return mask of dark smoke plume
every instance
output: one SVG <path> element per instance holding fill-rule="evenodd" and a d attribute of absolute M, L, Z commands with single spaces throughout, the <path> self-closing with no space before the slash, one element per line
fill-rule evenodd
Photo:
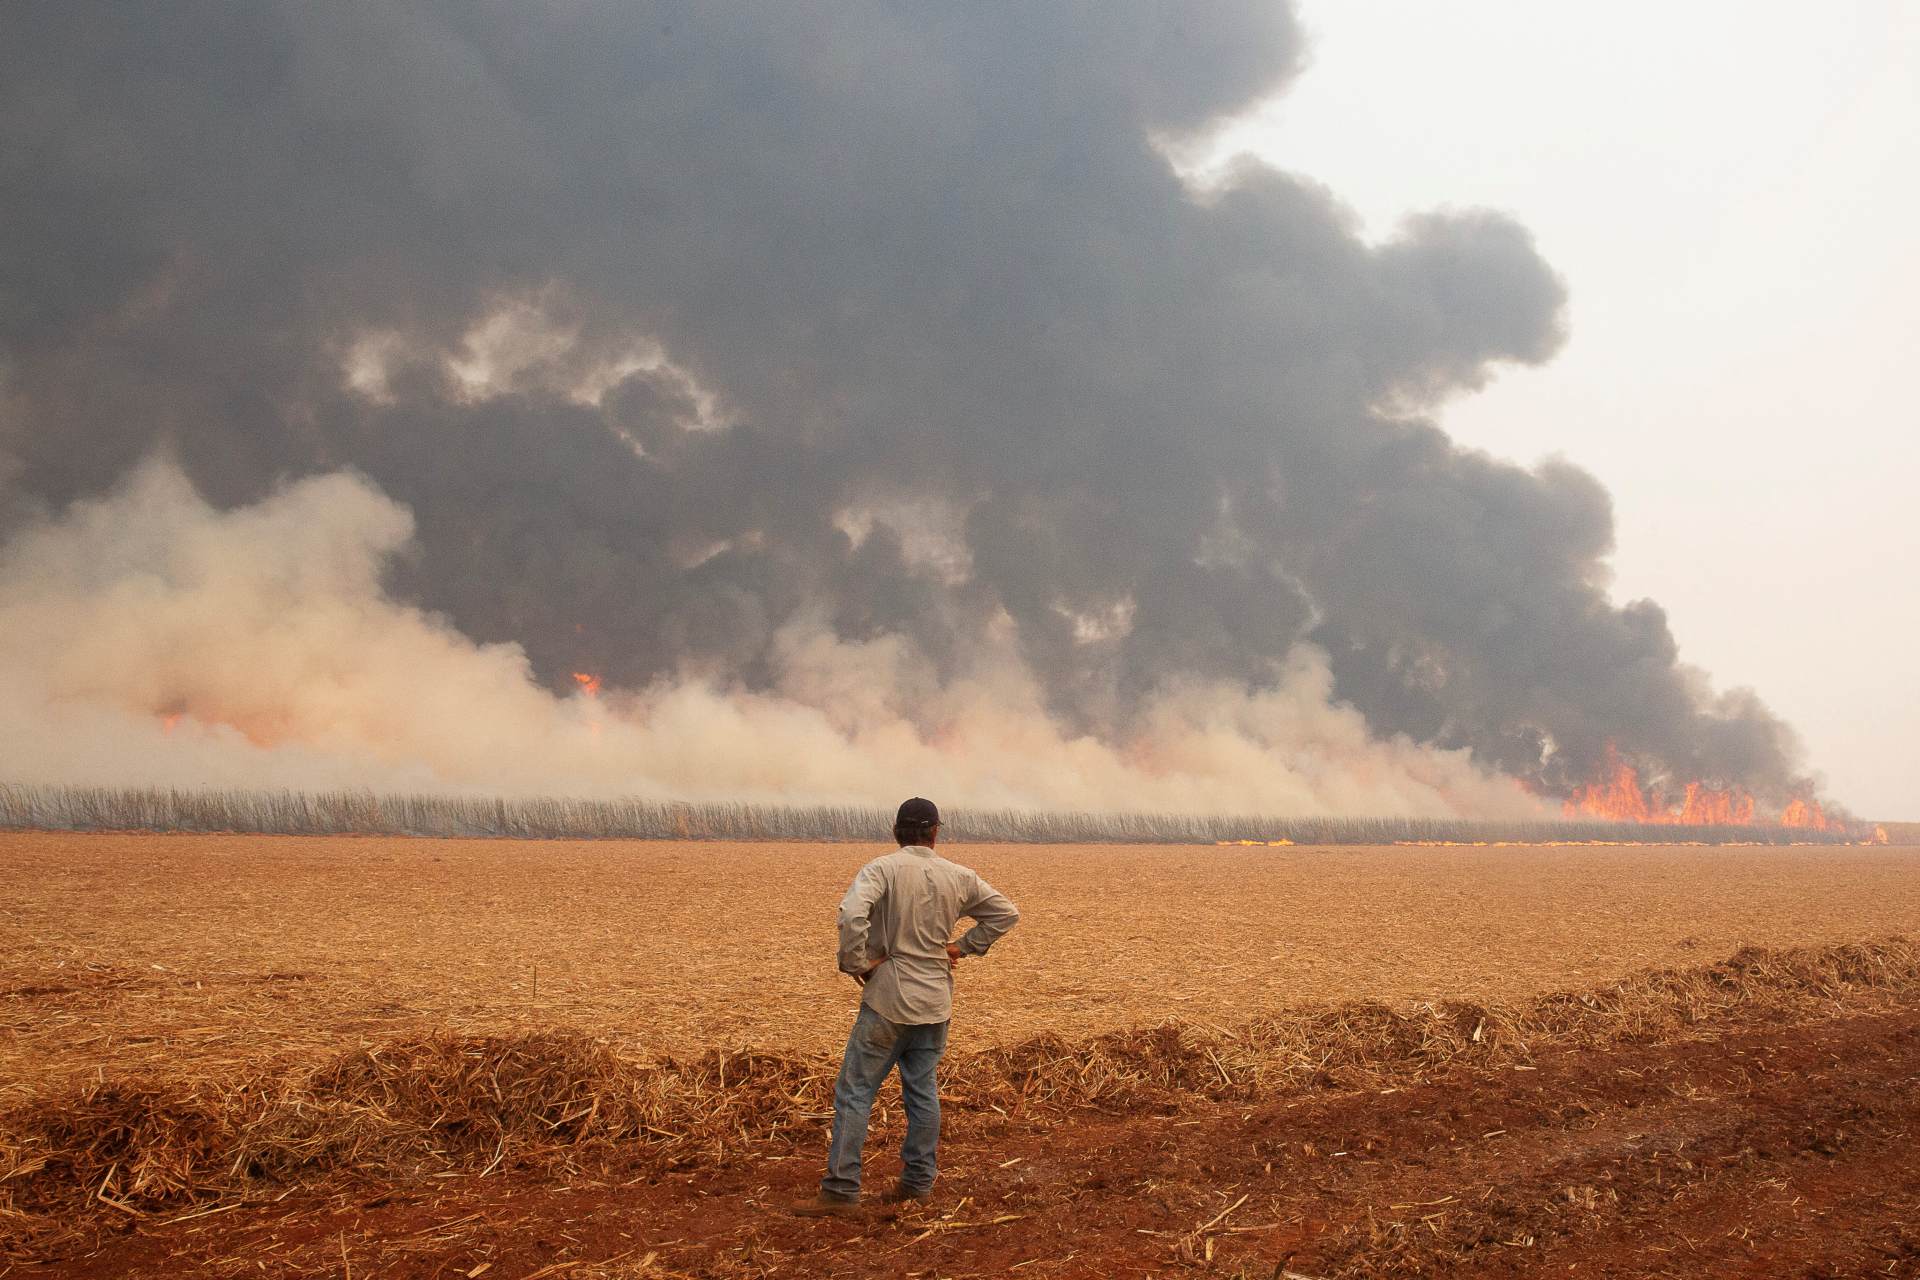
<path fill-rule="evenodd" d="M 723 696 L 851 706 L 859 690 L 794 683 L 795 636 L 901 654 L 887 707 L 932 740 L 950 728 L 952 692 L 995 653 L 1016 655 L 1059 739 L 1132 751 L 1173 689 L 1283 690 L 1309 653 L 1376 740 L 1455 752 L 1552 795 L 1595 774 L 1609 744 L 1671 776 L 1740 784 L 1775 799 L 1801 788 L 1792 734 L 1748 693 L 1717 696 L 1684 665 L 1658 605 L 1607 601 L 1610 501 L 1594 479 L 1564 461 L 1527 469 L 1456 447 L 1425 415 L 1505 362 L 1545 361 L 1562 341 L 1565 290 L 1519 225 L 1490 212 L 1428 214 L 1371 246 L 1333 195 L 1312 182 L 1250 162 L 1205 195 L 1183 186 L 1162 144 L 1193 136 L 1283 89 L 1303 64 L 1298 24 L 1280 3 L 686 5 L 629 3 L 105 4 L 11 0 L 0 17 L 0 467 L 16 597 L 46 576 L 18 547 L 80 532 L 70 504 L 106 494 L 155 453 L 174 459 L 213 508 L 149 472 L 126 507 L 181 529 L 268 501 L 290 529 L 288 482 L 350 470 L 412 514 L 413 540 L 360 481 L 379 598 L 444 616 L 471 643 L 522 646 L 536 681 L 563 693 L 580 671 L 633 691 L 695 681 Z M 221 719 L 171 665 L 139 710 Z"/>

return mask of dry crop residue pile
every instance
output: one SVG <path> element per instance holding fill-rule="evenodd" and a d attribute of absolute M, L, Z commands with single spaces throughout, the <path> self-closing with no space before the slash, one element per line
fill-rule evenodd
<path fill-rule="evenodd" d="M 1472 1266 L 1476 1274 L 1557 1275 L 1584 1262 L 1630 1260 L 1587 1274 L 1720 1274 L 1693 1241 L 1681 1272 L 1647 1265 L 1646 1228 L 1679 1219 L 1726 1224 L 1738 1260 L 1844 1258 L 1849 1276 L 1865 1261 L 1920 1262 L 1920 1175 L 1905 1157 L 1920 1101 L 1896 1086 L 1920 1069 L 1920 946 L 1891 940 L 1822 950 L 1746 951 L 1722 964 L 1661 972 L 1511 1006 L 1333 1006 L 1211 1030 L 1172 1026 L 1069 1043 L 1048 1038 L 954 1060 L 947 1074 L 949 1153 L 944 1201 L 817 1230 L 765 1209 L 812 1179 L 832 1062 L 707 1054 L 692 1062 L 630 1063 L 570 1034 L 399 1043 L 278 1075 L 131 1088 L 102 1084 L 16 1106 L 0 1117 L 0 1216 L 8 1254 L 65 1275 L 322 1274 L 337 1270 L 398 1276 L 482 1274 L 621 1276 L 847 1274 L 874 1241 L 942 1272 L 1036 1267 L 1040 1275 L 1104 1275 L 1126 1266 L 1235 1264 L 1235 1276 L 1281 1274 L 1300 1256 L 1320 1275 L 1431 1274 L 1435 1266 Z M 1795 1188 L 1855 1206 L 1839 1232 L 1825 1209 L 1803 1215 Z"/>

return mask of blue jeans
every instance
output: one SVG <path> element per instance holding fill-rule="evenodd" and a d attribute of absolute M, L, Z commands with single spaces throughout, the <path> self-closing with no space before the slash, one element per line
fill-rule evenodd
<path fill-rule="evenodd" d="M 915 1192 L 930 1189 L 936 1177 L 940 1111 L 935 1069 L 945 1050 L 949 1024 L 903 1024 L 891 1022 L 863 1004 L 848 1039 L 834 1094 L 835 1113 L 827 1172 L 820 1185 L 825 1194 L 843 1198 L 858 1197 L 861 1186 L 861 1158 L 872 1106 L 879 1087 L 896 1064 L 899 1068 L 908 1126 L 902 1148 L 902 1186 Z"/>

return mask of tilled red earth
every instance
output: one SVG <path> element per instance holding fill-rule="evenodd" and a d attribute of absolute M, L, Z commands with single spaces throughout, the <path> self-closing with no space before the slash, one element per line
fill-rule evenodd
<path fill-rule="evenodd" d="M 225 1275 L 434 1277 L 817 1276 L 1133 1276 L 1184 1271 L 1230 1277 L 1313 1276 L 1920 1277 L 1920 1001 L 1818 1022 L 1748 1026 L 1687 1040 L 1536 1057 L 1530 1068 L 1467 1068 L 1401 1091 L 1321 1092 L 1252 1106 L 1188 1106 L 1177 1113 L 1087 1117 L 1047 1126 L 973 1120 L 943 1146 L 944 1174 L 932 1203 L 844 1220 L 801 1220 L 784 1209 L 814 1190 L 818 1156 L 757 1159 L 714 1170 L 581 1187 L 515 1177 L 443 1177 L 388 1190 L 314 1192 L 163 1225 L 136 1221 L 89 1253 L 17 1269 L 16 1275 L 58 1277 Z M 879 1189 L 896 1170 L 897 1128 L 881 1126 L 870 1149 L 869 1182 Z"/>

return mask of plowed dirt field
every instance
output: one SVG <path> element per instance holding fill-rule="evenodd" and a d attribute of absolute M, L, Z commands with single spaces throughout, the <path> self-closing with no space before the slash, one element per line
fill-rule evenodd
<path fill-rule="evenodd" d="M 670 1277 L 819 1276 L 1920 1276 L 1920 849 L 1528 849 L 952 848 L 1023 907 L 1022 927 L 960 973 L 941 1182 L 932 1203 L 815 1223 L 783 1212 L 818 1179 L 826 1085 L 858 991 L 832 971 L 832 909 L 867 847 L 0 835 L 0 1276 Z M 889 1084 L 869 1149 L 871 1186 L 893 1174 L 900 1116 Z"/>
<path fill-rule="evenodd" d="M 859 993 L 834 967 L 834 911 L 849 880 L 881 846 L 611 843 L 0 834 L 0 992 L 40 992 L 0 1003 L 0 1104 L 18 1087 L 136 1069 L 229 1071 L 243 1061 L 380 1041 L 448 1026 L 473 1034 L 565 1025 L 607 1038 L 618 1051 L 642 1056 L 722 1046 L 814 1054 L 839 1049 Z M 985 960 L 961 965 L 953 1047 L 964 1052 L 1054 1032 L 1071 1038 L 1176 1018 L 1226 1024 L 1305 1002 L 1511 998 L 1599 983 L 1643 968 L 1719 960 L 1743 945 L 1810 946 L 1920 930 L 1920 855 L 1899 848 L 1314 848 L 953 845 L 951 855 L 973 866 L 1022 907 L 1023 923 Z"/>

